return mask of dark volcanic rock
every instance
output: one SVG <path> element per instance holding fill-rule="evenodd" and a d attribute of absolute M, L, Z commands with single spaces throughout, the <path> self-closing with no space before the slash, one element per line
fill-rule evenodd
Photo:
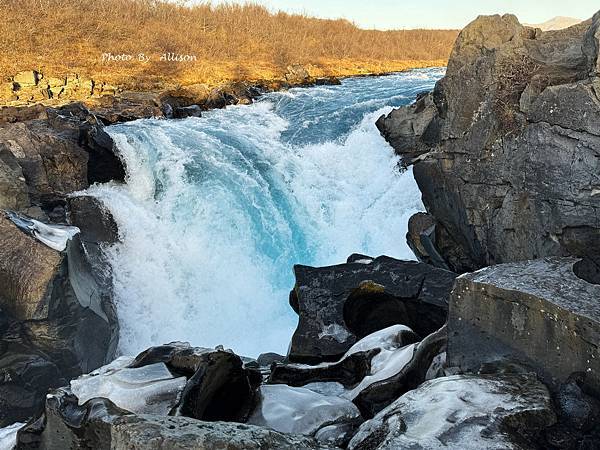
<path fill-rule="evenodd" d="M 367 351 L 354 353 L 335 363 L 323 364 L 315 366 L 310 366 L 299 364 L 276 363 L 272 365 L 269 383 L 282 383 L 291 386 L 303 386 L 311 382 L 336 381 L 346 387 L 350 387 L 356 385 L 366 376 L 371 372 L 371 359 L 380 351 L 377 349 L 372 349 Z"/>
<path fill-rule="evenodd" d="M 407 393 L 360 427 L 348 446 L 352 450 L 378 450 L 451 448 L 465 450 L 482 450 L 527 449 L 536 448 L 537 436 L 544 428 L 553 424 L 556 420 L 549 393 L 545 386 L 537 381 L 534 375 L 507 375 L 485 376 L 458 375 L 432 380 Z"/>
<path fill-rule="evenodd" d="M 44 414 L 18 432 L 16 448 L 20 450 L 39 449 L 45 450 L 72 449 L 89 449 L 106 450 L 111 449 L 111 438 L 113 422 L 117 419 L 132 414 L 118 407 L 109 400 L 104 398 L 94 398 L 79 406 L 77 397 L 71 394 L 68 389 L 59 389 L 50 393 L 47 397 Z"/>
<path fill-rule="evenodd" d="M 41 409 L 47 388 L 61 386 L 69 379 L 99 367 L 113 357 L 117 335 L 116 316 L 107 306 L 112 304 L 109 297 L 104 304 L 94 304 L 93 289 L 81 290 L 83 284 L 76 281 L 90 276 L 83 265 L 72 265 L 72 259 L 69 255 L 81 252 L 78 241 L 71 242 L 66 253 L 53 250 L 22 232 L 4 216 L 0 216 L 0 333 L 0 427 L 29 417 Z"/>
<path fill-rule="evenodd" d="M 163 449 L 182 450 L 217 449 L 240 450 L 267 449 L 296 450 L 300 449 L 313 450 L 330 450 L 336 447 L 320 444 L 312 438 L 298 435 L 280 433 L 269 429 L 251 425 L 221 422 L 204 422 L 184 417 L 171 417 L 149 416 L 125 416 L 115 421 L 112 430 L 112 450 L 159 450 Z"/>
<path fill-rule="evenodd" d="M 502 264 L 458 277 L 451 297 L 448 324 L 448 364 L 469 371 L 477 371 L 483 363 L 507 359 L 528 365 L 534 369 L 545 382 L 556 388 L 574 372 L 586 372 L 586 384 L 600 393 L 600 359 L 598 355 L 598 345 L 600 333 L 600 312 L 598 305 L 600 286 L 589 283 L 577 277 L 573 270 L 576 258 L 547 258 L 528 262 Z"/>
<path fill-rule="evenodd" d="M 600 244 L 600 226 L 597 219 L 600 206 L 600 185 L 596 176 L 600 171 L 600 111 L 597 43 L 600 18 L 600 13 L 593 20 L 564 30 L 546 33 L 520 25 L 514 15 L 480 17 L 461 32 L 451 56 L 446 76 L 438 82 L 432 94 L 420 97 L 415 105 L 395 111 L 378 121 L 379 128 L 408 165 L 414 164 L 414 175 L 423 195 L 424 205 L 435 220 L 434 245 L 451 269 L 460 272 L 471 271 L 493 264 L 551 256 L 585 256 L 599 264 Z"/>
<path fill-rule="evenodd" d="M 124 167 L 113 151 L 113 141 L 103 129 L 102 123 L 81 104 L 76 103 L 59 108 L 45 108 L 43 115 L 20 114 L 17 121 L 0 121 L 0 207 L 24 212 L 31 207 L 40 207 L 51 217 L 62 223 L 66 221 L 64 210 L 67 194 L 87 188 L 90 183 L 114 180 L 124 180 Z M 60 213 L 53 213 L 53 209 L 58 209 Z"/>
<path fill-rule="evenodd" d="M 401 261 L 383 256 L 373 260 L 360 258 L 354 262 L 329 267 L 317 268 L 295 265 L 296 285 L 290 296 L 290 303 L 299 316 L 299 324 L 293 336 L 288 356 L 290 361 L 313 363 L 338 360 L 357 340 L 373 332 L 395 324 L 404 324 L 421 336 L 425 336 L 439 329 L 446 321 L 447 299 L 456 274 L 418 262 Z"/>
<path fill-rule="evenodd" d="M 334 447 L 318 444 L 315 440 L 303 436 L 280 433 L 268 429 L 246 424 L 219 422 L 205 422 L 188 417 L 135 414 L 120 408 L 106 398 L 93 398 L 80 405 L 76 396 L 67 387 L 53 391 L 48 395 L 44 413 L 36 420 L 31 422 L 18 433 L 17 450 L 34 449 L 50 450 L 79 449 L 121 449 L 125 450 L 174 449 L 190 450 L 223 448 L 232 449 L 329 449 Z"/>
<path fill-rule="evenodd" d="M 185 416 L 208 421 L 215 421 L 219 420 L 241 422 L 245 421 L 254 407 L 256 389 L 261 380 L 259 375 L 250 370 L 243 367 L 243 363 L 240 357 L 229 351 L 195 348 L 183 343 L 175 343 L 157 347 L 153 347 L 141 353 L 130 366 L 139 367 L 158 362 L 164 362 L 173 373 L 184 375 L 189 378 L 182 395 L 178 408 L 178 413 Z"/>

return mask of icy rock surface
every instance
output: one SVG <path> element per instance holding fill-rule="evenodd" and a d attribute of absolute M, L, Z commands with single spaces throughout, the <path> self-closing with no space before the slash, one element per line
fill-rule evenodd
<path fill-rule="evenodd" d="M 327 382 L 317 382 L 306 384 L 305 388 L 327 395 L 336 395 L 352 400 L 362 391 L 374 383 L 385 380 L 399 373 L 412 359 L 416 344 L 405 345 L 408 335 L 413 333 L 409 327 L 402 325 L 395 325 L 375 332 L 365 337 L 353 345 L 339 361 L 342 361 L 357 353 L 376 349 L 380 350 L 371 360 L 371 370 L 353 389 L 346 389 L 339 383 L 335 381 Z M 292 364 L 288 366 L 309 372 L 316 369 L 331 367 L 339 363 L 323 363 L 313 366 L 301 364 Z"/>
<path fill-rule="evenodd" d="M 467 450 L 497 449 L 502 450 L 519 448 L 506 433 L 497 431 L 509 419 L 526 429 L 530 426 L 539 427 L 551 425 L 555 418 L 549 393 L 545 386 L 538 382 L 534 375 L 510 375 L 488 376 L 457 375 L 428 381 L 416 389 L 405 394 L 370 420 L 362 424 L 348 446 L 349 450 L 390 450 L 404 448 L 417 449 L 430 449 L 447 448 Z"/>
<path fill-rule="evenodd" d="M 13 212 L 7 212 L 8 218 L 20 229 L 56 251 L 65 251 L 68 241 L 80 232 L 79 228 L 71 226 L 59 225 L 49 225 L 34 219 L 29 218 Z"/>
<path fill-rule="evenodd" d="M 94 372 L 71 381 L 71 390 L 77 397 L 81 406 L 91 398 L 100 397 L 107 398 L 119 407 L 137 414 L 146 414 L 167 415 L 178 402 L 187 381 L 185 377 L 174 377 L 163 362 L 136 368 L 126 368 L 133 359 L 126 357 L 121 357 L 110 364 L 101 368 Z"/>
<path fill-rule="evenodd" d="M 360 412 L 354 404 L 347 400 L 333 396 L 326 396 L 305 388 L 300 388 L 283 385 L 264 385 L 260 387 L 261 402 L 248 421 L 250 424 L 268 427 L 280 432 L 308 435 L 312 435 L 320 429 L 333 424 L 350 423 L 360 420 Z"/>
<path fill-rule="evenodd" d="M 3 428 L 0 428 L 0 450 L 11 450 L 15 447 L 16 443 L 16 439 L 18 430 L 26 424 L 18 422 Z"/>

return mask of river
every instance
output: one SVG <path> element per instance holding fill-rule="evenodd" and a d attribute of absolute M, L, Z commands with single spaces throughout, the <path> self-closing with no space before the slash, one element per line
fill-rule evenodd
<path fill-rule="evenodd" d="M 408 217 L 423 208 L 411 171 L 400 172 L 397 158 L 374 125 L 377 118 L 395 107 L 413 102 L 417 93 L 430 89 L 445 72 L 441 69 L 426 69 L 380 77 L 348 78 L 337 86 L 319 86 L 266 94 L 253 104 L 205 112 L 202 117 L 179 120 L 144 119 L 107 128 L 127 169 L 126 184 L 111 183 L 92 186 L 87 192 L 101 199 L 116 218 L 122 241 L 107 250 L 113 270 L 114 290 L 121 329 L 120 353 L 133 355 L 149 346 L 182 339 L 196 346 L 210 347 L 221 344 L 243 355 L 254 356 L 267 351 L 285 353 L 298 319 L 288 304 L 288 294 L 294 283 L 293 264 L 326 265 L 344 262 L 352 252 L 414 259 L 405 241 Z"/>

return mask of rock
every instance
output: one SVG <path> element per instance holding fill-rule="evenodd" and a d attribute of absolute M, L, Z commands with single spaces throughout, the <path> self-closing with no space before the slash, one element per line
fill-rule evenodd
<path fill-rule="evenodd" d="M 317 268 L 295 265 L 296 285 L 290 296 L 290 303 L 299 316 L 299 324 L 293 336 L 288 356 L 291 362 L 314 363 L 339 360 L 354 343 L 373 332 L 395 324 L 405 324 L 420 336 L 425 336 L 435 331 L 445 323 L 447 311 L 447 298 L 456 274 L 417 262 L 401 261 L 384 256 L 374 259 L 368 259 L 329 267 Z"/>
<path fill-rule="evenodd" d="M 188 450 L 224 448 L 235 450 L 273 448 L 294 450 L 299 448 L 321 450 L 330 449 L 333 447 L 319 444 L 312 438 L 296 435 L 288 435 L 251 425 L 221 422 L 203 422 L 192 418 L 154 415 L 134 415 L 117 407 L 109 400 L 102 398 L 94 398 L 79 406 L 76 397 L 66 389 L 61 389 L 51 393 L 46 401 L 45 414 L 19 431 L 17 450 L 79 449 L 84 448 L 103 450 L 146 450 L 159 449 Z"/>
<path fill-rule="evenodd" d="M 46 319 L 49 313 L 48 306 L 54 287 L 54 281 L 63 266 L 64 256 L 33 238 L 20 231 L 4 214 L 0 214 L 0 308 L 15 318 L 21 320 Z"/>
<path fill-rule="evenodd" d="M 275 362 L 281 362 L 285 360 L 285 356 L 277 354 L 278 353 L 269 352 L 267 353 L 263 353 L 259 355 L 256 361 L 259 366 L 264 367 L 269 367 Z"/>
<path fill-rule="evenodd" d="M 323 363 L 311 366 L 302 364 L 284 363 L 274 364 L 269 378 L 269 383 L 283 383 L 293 386 L 303 386 L 312 382 L 324 382 L 335 381 L 347 388 L 351 388 L 357 385 L 369 375 L 385 366 L 381 361 L 387 361 L 392 353 L 418 341 L 418 336 L 407 327 L 402 325 L 395 325 L 376 332 L 362 339 L 352 346 L 337 363 Z M 378 367 L 372 367 L 373 363 Z"/>
<path fill-rule="evenodd" d="M 294 85 L 299 85 L 310 84 L 312 80 L 306 68 L 299 64 L 295 64 L 287 67 L 285 77 L 286 81 Z"/>
<path fill-rule="evenodd" d="M 312 382 L 337 382 L 346 387 L 354 386 L 366 377 L 371 371 L 371 361 L 376 354 L 379 353 L 380 349 L 371 349 L 364 351 L 353 351 L 352 347 L 346 355 L 338 362 L 332 363 L 324 363 L 314 366 L 300 364 L 278 363 L 273 364 L 269 378 L 269 383 L 281 383 L 293 386 L 303 386 Z"/>
<path fill-rule="evenodd" d="M 556 421 L 548 390 L 531 375 L 509 375 L 487 376 L 458 375 L 428 381 L 416 389 L 405 394 L 371 420 L 363 423 L 347 448 L 351 450 L 379 450 L 407 448 L 416 449 L 453 448 L 464 450 L 535 448 L 535 443 L 528 439 Z"/>
<path fill-rule="evenodd" d="M 189 105 L 191 106 L 179 107 L 174 107 L 172 114 L 173 118 L 180 119 L 190 117 L 201 117 L 202 113 L 202 110 L 199 105 Z"/>
<path fill-rule="evenodd" d="M 35 71 L 23 71 L 16 74 L 13 78 L 13 82 L 21 87 L 32 86 L 36 85 L 38 82 L 38 73 Z"/>
<path fill-rule="evenodd" d="M 26 121 L 39 119 L 40 120 L 47 119 L 47 108 L 40 104 L 19 107 L 11 106 L 4 106 L 0 107 L 0 123 L 12 123 L 20 121 Z"/>
<path fill-rule="evenodd" d="M 81 449 L 85 448 L 103 450 L 111 449 L 111 439 L 114 421 L 122 417 L 132 415 L 127 411 L 123 410 L 114 405 L 111 401 L 104 398 L 93 398 L 80 406 L 76 397 L 66 388 L 51 391 L 47 396 L 44 413 L 37 419 L 29 422 L 17 435 L 17 450 L 27 450 L 40 449 L 44 450 L 65 449 Z"/>
<path fill-rule="evenodd" d="M 76 139 L 68 138 L 62 132 L 49 127 L 45 121 L 24 122 L 0 124 L 0 146 L 9 151 L 14 157 L 15 162 L 20 166 L 24 178 L 28 186 L 29 196 L 32 203 L 50 208 L 64 202 L 65 195 L 71 192 L 87 188 L 87 167 L 88 157 L 86 151 L 77 145 Z"/>
<path fill-rule="evenodd" d="M 446 338 L 446 329 L 442 328 L 417 344 L 418 338 L 409 328 L 402 325 L 395 325 L 367 336 L 352 346 L 341 360 L 335 363 L 323 363 L 313 366 L 299 364 L 277 363 L 273 365 L 268 383 L 284 383 L 294 386 L 301 386 L 325 395 L 334 395 L 353 401 L 359 408 L 364 417 L 371 417 L 404 393 L 415 388 L 424 381 L 434 358 L 445 350 Z"/>
<path fill-rule="evenodd" d="M 136 417 L 128 416 L 118 419 L 115 423 L 111 432 L 113 450 L 157 450 L 161 449 L 186 450 L 206 450 L 213 449 L 242 450 L 263 449 L 296 450 L 300 449 L 311 450 L 332 450 L 332 446 L 320 444 L 312 438 L 303 436 L 280 433 L 272 430 L 252 425 L 221 422 L 203 422 L 185 417 L 167 417 L 147 416 L 143 415 Z"/>
<path fill-rule="evenodd" d="M 46 391 L 65 384 L 67 380 L 99 367 L 112 358 L 115 350 L 117 331 L 115 314 L 101 305 L 91 304 L 90 296 L 78 297 L 79 290 L 74 279 L 85 272 L 85 267 L 75 267 L 69 254 L 73 254 L 79 246 L 73 241 L 66 253 L 54 250 L 18 229 L 14 224 L 2 215 L 0 219 L 0 304 L 3 320 L 0 331 L 0 390 L 2 394 L 0 402 L 0 427 L 30 417 L 41 409 Z"/>
<path fill-rule="evenodd" d="M 493 266 L 458 278 L 451 296 L 448 323 L 448 364 L 466 371 L 477 371 L 482 364 L 499 360 L 511 360 L 527 365 L 534 369 L 545 383 L 556 388 L 574 372 L 586 373 L 586 382 L 593 389 L 600 392 L 600 362 L 597 345 L 600 334 L 600 315 L 597 304 L 600 293 L 600 286 L 586 282 L 577 276 L 576 258 L 546 258 L 539 260 Z"/>
<path fill-rule="evenodd" d="M 574 373 L 560 387 L 556 395 L 555 403 L 559 420 L 556 424 L 545 431 L 544 436 L 546 448 L 567 449 L 591 449 L 600 447 L 600 401 L 584 391 L 586 374 L 580 373 Z"/>
<path fill-rule="evenodd" d="M 408 327 L 401 325 L 394 325 L 366 336 L 351 347 L 338 362 L 327 362 L 312 366 L 303 364 L 297 364 L 286 362 L 272 364 L 269 383 L 282 383 L 294 386 L 302 386 L 314 382 L 336 382 L 347 388 L 351 388 L 357 385 L 366 377 L 381 369 L 386 364 L 380 364 L 381 360 L 387 360 L 390 353 L 414 343 L 419 340 L 418 336 Z M 373 362 L 377 364 L 377 368 L 372 367 Z"/>
<path fill-rule="evenodd" d="M 436 356 L 445 350 L 447 338 L 446 328 L 444 327 L 430 335 L 417 344 L 413 344 L 394 350 L 382 353 L 374 358 L 372 362 L 373 367 L 370 375 L 366 377 L 360 384 L 350 391 L 348 395 L 359 408 L 364 417 L 372 417 L 397 398 L 406 392 L 416 388 L 425 381 L 428 370 Z"/>
<path fill-rule="evenodd" d="M 438 228 L 440 228 L 434 218 L 430 214 L 419 212 L 410 217 L 408 224 L 408 230 L 406 238 L 409 246 L 419 261 L 442 269 L 449 270 L 448 265 L 437 249 L 438 241 L 442 243 L 447 239 L 437 239 L 439 233 Z M 454 264 L 455 268 L 458 265 Z"/>
<path fill-rule="evenodd" d="M 354 424 L 360 420 L 360 414 L 353 402 L 334 396 L 326 396 L 305 388 L 291 387 L 284 385 L 264 385 L 259 388 L 260 396 L 260 401 L 257 408 L 248 420 L 249 424 L 267 427 L 280 432 L 307 435 L 313 435 L 320 429 L 326 426 L 337 424 Z"/>
<path fill-rule="evenodd" d="M 0 145 L 0 209 L 18 210 L 27 208 L 29 205 L 29 199 L 28 190 L 22 170 L 15 157 L 7 148 Z"/>
<path fill-rule="evenodd" d="M 594 70 L 588 69 L 598 63 L 597 37 L 600 18 L 558 31 L 546 33 L 522 26 L 513 15 L 479 17 L 464 29 L 455 44 L 445 77 L 437 83 L 433 93 L 419 97 L 415 105 L 402 108 L 378 120 L 378 127 L 407 165 L 414 164 L 413 173 L 422 193 L 425 207 L 434 220 L 435 229 L 430 240 L 436 251 L 428 250 L 427 255 L 441 255 L 450 269 L 461 273 L 500 263 L 536 259 L 541 257 L 571 255 L 590 258 L 600 266 L 600 227 L 597 221 L 597 212 L 600 207 L 600 187 L 596 178 L 600 165 L 597 154 L 600 150 L 598 79 Z M 418 247 L 412 232 L 412 246 Z"/>
<path fill-rule="evenodd" d="M 376 125 L 386 139 L 394 148 L 398 152 L 402 153 L 405 164 L 430 150 L 427 144 L 431 144 L 435 142 L 436 134 L 436 127 L 437 109 L 433 99 L 433 93 L 426 93 L 418 96 L 416 102 L 412 105 L 408 107 L 394 110 L 387 116 L 380 117 L 376 123 Z M 396 126 L 388 126 L 388 123 L 392 123 Z"/>
<path fill-rule="evenodd" d="M 591 27 L 590 26 L 586 34 L 584 43 L 583 50 L 588 58 L 590 70 L 590 76 L 598 76 L 600 73 L 600 11 L 593 16 Z"/>
<path fill-rule="evenodd" d="M 600 401 L 584 392 L 586 377 L 586 373 L 577 373 L 570 376 L 560 387 L 557 396 L 558 409 L 562 419 L 566 421 L 569 425 L 578 430 L 589 431 L 595 429 L 597 430 L 600 425 Z"/>
<path fill-rule="evenodd" d="M 178 414 L 203 420 L 212 421 L 220 420 L 241 422 L 245 421 L 253 409 L 255 401 L 255 390 L 262 380 L 259 375 L 244 367 L 241 358 L 230 351 L 195 348 L 183 343 L 173 343 L 167 345 L 150 348 L 137 356 L 131 367 L 142 367 L 159 362 L 164 362 L 172 372 L 185 375 L 188 379 L 177 409 Z"/>

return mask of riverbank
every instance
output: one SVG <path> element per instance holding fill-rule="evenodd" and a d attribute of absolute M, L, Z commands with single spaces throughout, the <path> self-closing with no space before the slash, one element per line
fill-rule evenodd
<path fill-rule="evenodd" d="M 356 76 L 376 76 L 415 69 L 446 66 L 447 61 L 443 59 L 433 60 L 380 61 L 331 61 L 328 66 L 302 65 L 290 65 L 282 72 L 278 73 L 274 70 L 263 72 L 261 77 L 248 75 L 242 79 L 222 77 L 204 79 L 199 75 L 186 84 L 180 84 L 157 79 L 151 82 L 133 77 L 127 80 L 115 79 L 105 74 L 99 78 L 90 78 L 78 73 L 60 77 L 50 73 L 33 70 L 21 71 L 7 78 L 4 84 L 0 85 L 0 105 L 9 106 L 29 106 L 37 104 L 56 107 L 75 102 L 83 102 L 90 108 L 101 107 L 111 103 L 118 103 L 119 99 L 166 97 L 177 98 L 178 106 L 200 105 L 205 109 L 225 106 L 217 98 L 221 96 L 242 97 L 249 100 L 261 92 L 268 92 L 296 86 L 337 83 L 339 79 Z M 243 89 L 248 89 L 256 93 L 249 95 L 244 95 Z"/>

